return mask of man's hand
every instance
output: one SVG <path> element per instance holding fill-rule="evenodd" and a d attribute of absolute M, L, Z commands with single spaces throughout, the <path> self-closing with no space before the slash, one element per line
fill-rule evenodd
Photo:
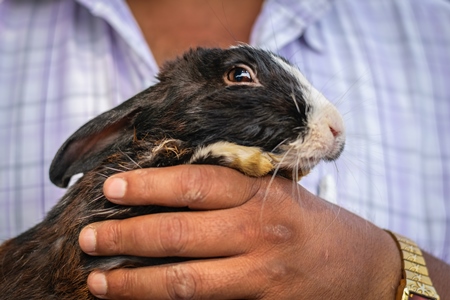
<path fill-rule="evenodd" d="M 95 270 L 88 278 L 89 289 L 96 297 L 107 299 L 351 299 L 393 299 L 400 280 L 400 258 L 395 243 L 387 233 L 353 214 L 314 196 L 292 181 L 278 177 L 250 178 L 234 170 L 222 167 L 193 165 L 154 169 L 144 169 L 116 175 L 105 182 L 104 193 L 112 202 L 130 205 L 161 205 L 179 207 L 187 206 L 196 211 L 148 215 L 122 220 L 101 222 L 89 225 L 80 233 L 80 245 L 85 252 L 91 255 L 133 255 L 155 257 L 175 256 L 203 258 L 177 264 L 131 269 L 119 269 L 101 273 Z"/>

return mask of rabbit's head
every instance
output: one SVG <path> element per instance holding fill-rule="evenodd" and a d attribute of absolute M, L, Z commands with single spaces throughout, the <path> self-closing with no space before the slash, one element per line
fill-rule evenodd
<path fill-rule="evenodd" d="M 115 151 L 123 149 L 135 140 L 145 139 L 160 140 L 169 138 L 182 141 L 191 149 L 201 149 L 222 142 L 247 147 L 255 147 L 263 153 L 268 153 L 277 167 L 287 170 L 309 170 L 322 159 L 329 160 L 337 158 L 343 149 L 345 138 L 342 118 L 333 105 L 314 89 L 301 73 L 284 59 L 270 52 L 247 46 L 240 46 L 227 49 L 206 49 L 200 48 L 187 52 L 181 57 L 164 65 L 158 76 L 158 83 L 113 109 L 102 114 L 84 125 L 65 142 L 56 155 L 50 170 L 51 181 L 60 186 L 66 186 L 72 175 L 90 170 Z"/>

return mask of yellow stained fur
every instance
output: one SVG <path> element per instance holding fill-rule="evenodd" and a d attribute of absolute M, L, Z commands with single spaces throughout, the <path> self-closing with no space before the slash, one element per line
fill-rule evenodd
<path fill-rule="evenodd" d="M 223 157 L 226 161 L 227 166 L 238 170 L 247 175 L 255 177 L 260 177 L 266 175 L 275 168 L 274 164 L 275 162 L 272 156 L 264 152 L 263 153 L 259 147 L 253 147 L 243 146 L 228 142 L 218 142 L 201 149 L 194 154 L 191 160 L 194 161 L 201 157 L 210 155 L 217 157 Z"/>
<path fill-rule="evenodd" d="M 221 157 L 225 160 L 224 165 L 235 169 L 249 176 L 256 177 L 261 177 L 273 171 L 277 168 L 278 164 L 282 158 L 278 155 L 272 153 L 264 152 L 258 147 L 244 146 L 229 142 L 217 142 L 196 151 L 189 162 L 191 163 L 202 159 L 201 158 L 210 156 L 217 157 Z M 310 171 L 298 169 L 298 173 L 295 174 L 290 171 L 282 170 L 278 174 L 285 177 L 298 180 Z"/>
<path fill-rule="evenodd" d="M 238 170 L 249 176 L 258 177 L 264 176 L 274 169 L 271 158 L 265 153 L 261 152 L 258 148 L 252 147 L 247 147 L 235 145 L 241 149 L 234 149 L 238 152 L 247 151 L 247 156 L 243 159 L 239 158 L 238 156 L 231 162 L 230 167 Z"/>

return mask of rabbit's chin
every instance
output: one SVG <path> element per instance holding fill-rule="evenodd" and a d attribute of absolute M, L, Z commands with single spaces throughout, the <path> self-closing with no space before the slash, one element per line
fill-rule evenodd
<path fill-rule="evenodd" d="M 192 164 L 211 163 L 233 168 L 249 176 L 256 177 L 260 177 L 265 175 L 274 170 L 276 162 L 276 158 L 269 153 L 262 151 L 261 148 L 257 147 L 244 146 L 229 142 L 221 142 L 223 141 L 202 147 L 195 151 L 188 163 Z"/>
<path fill-rule="evenodd" d="M 280 154 L 276 154 L 264 151 L 258 147 L 254 147 L 244 146 L 229 142 L 218 142 L 207 146 L 199 148 L 192 156 L 188 163 L 193 164 L 217 164 L 235 169 L 249 176 L 256 177 L 261 177 L 270 173 L 297 180 L 306 175 L 310 172 L 311 168 L 315 166 L 321 159 L 317 158 L 311 158 L 299 159 L 298 156 L 292 157 L 292 155 Z"/>

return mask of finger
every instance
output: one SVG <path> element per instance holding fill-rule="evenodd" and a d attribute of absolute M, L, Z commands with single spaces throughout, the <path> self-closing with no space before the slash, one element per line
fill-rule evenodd
<path fill-rule="evenodd" d="M 179 264 L 131 269 L 121 269 L 113 270 L 103 273 L 96 271 L 90 274 L 88 278 L 88 286 L 91 293 L 100 298 L 109 299 L 251 299 L 258 295 L 266 294 L 266 289 L 287 277 L 288 269 L 277 265 L 271 270 L 267 271 L 267 265 L 257 264 L 245 257 L 234 257 L 232 258 L 198 261 L 193 261 Z"/>
<path fill-rule="evenodd" d="M 114 175 L 106 180 L 104 186 L 104 193 L 107 198 L 118 204 L 137 205 L 159 205 L 177 207 L 189 207 L 193 209 L 215 209 L 233 207 L 242 204 L 253 196 L 258 189 L 258 180 L 244 175 L 234 170 L 225 167 L 198 165 L 184 165 L 175 167 L 142 169 Z"/>
<path fill-rule="evenodd" d="M 89 225 L 80 232 L 79 243 L 82 250 L 91 255 L 117 255 L 122 254 L 152 257 L 165 257 L 169 256 L 190 257 L 210 257 L 227 256 L 241 254 L 250 248 L 249 241 L 257 235 L 260 228 L 256 223 L 257 219 L 251 215 L 238 212 L 233 209 L 225 211 L 208 211 L 169 213 L 149 215 L 122 220 L 113 220 L 96 223 Z"/>

